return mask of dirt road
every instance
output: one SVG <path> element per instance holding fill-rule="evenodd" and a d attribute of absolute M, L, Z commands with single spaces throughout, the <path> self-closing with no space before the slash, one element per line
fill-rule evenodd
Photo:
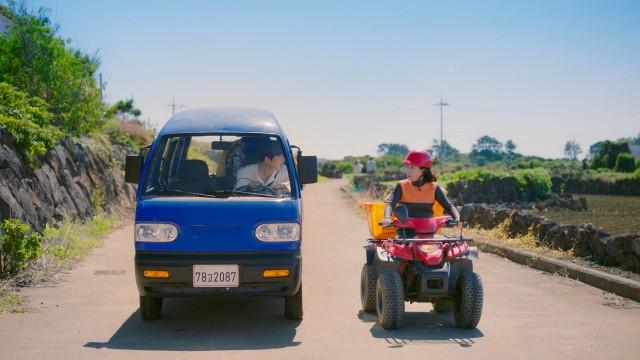
<path fill-rule="evenodd" d="M 482 275 L 485 291 L 485 305 L 482 319 L 477 330 L 458 330 L 450 316 L 432 313 L 430 304 L 408 304 L 405 328 L 386 332 L 376 322 L 374 317 L 361 313 L 359 299 L 360 272 L 364 257 L 361 246 L 368 233 L 365 221 L 344 198 L 339 190 L 340 182 L 332 181 L 305 188 L 305 235 L 303 251 L 304 320 L 300 323 L 284 320 L 282 299 L 170 299 L 165 301 L 162 321 L 142 322 L 138 312 L 138 298 L 133 271 L 133 227 L 129 225 L 114 232 L 105 241 L 104 247 L 95 250 L 87 260 L 68 274 L 65 281 L 53 287 L 26 290 L 35 313 L 0 315 L 0 358 L 7 359 L 181 358 L 334 359 L 350 358 L 369 359 L 419 357 L 433 359 L 561 359 L 637 359 L 640 352 L 640 304 L 604 294 L 599 290 L 562 277 L 545 274 L 510 262 L 495 256 L 481 253 L 477 271 Z"/>

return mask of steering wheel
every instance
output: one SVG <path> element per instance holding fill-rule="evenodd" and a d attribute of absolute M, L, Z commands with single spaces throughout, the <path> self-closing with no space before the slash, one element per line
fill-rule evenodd
<path fill-rule="evenodd" d="M 264 185 L 260 185 L 255 187 L 253 187 L 249 185 L 244 185 L 239 187 L 235 190 L 246 192 L 254 192 L 265 193 L 271 195 L 277 196 L 278 195 L 276 191 L 272 188 Z"/>

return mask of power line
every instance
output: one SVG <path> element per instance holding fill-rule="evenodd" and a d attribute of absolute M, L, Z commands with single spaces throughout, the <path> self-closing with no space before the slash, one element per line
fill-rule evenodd
<path fill-rule="evenodd" d="M 440 102 L 433 105 L 436 106 L 440 106 L 440 125 L 441 129 L 440 134 L 439 157 L 442 164 L 444 162 L 443 131 L 443 107 L 445 106 L 449 106 L 450 104 L 443 101 L 442 97 L 441 96 Z"/>

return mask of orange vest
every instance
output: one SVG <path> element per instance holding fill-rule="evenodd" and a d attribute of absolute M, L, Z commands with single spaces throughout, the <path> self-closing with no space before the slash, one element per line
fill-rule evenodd
<path fill-rule="evenodd" d="M 418 189 L 418 187 L 414 186 L 409 179 L 399 181 L 402 191 L 402 196 L 400 200 L 401 203 L 428 203 L 432 204 L 437 201 L 435 199 L 435 194 L 437 183 L 433 182 L 427 183 Z"/>

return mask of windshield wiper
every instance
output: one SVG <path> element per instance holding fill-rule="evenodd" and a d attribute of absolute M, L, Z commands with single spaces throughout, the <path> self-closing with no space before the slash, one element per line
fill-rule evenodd
<path fill-rule="evenodd" d="M 246 191 L 232 190 L 228 189 L 230 190 L 218 190 L 213 192 L 213 194 L 230 196 L 231 195 L 239 195 L 256 196 L 260 197 L 277 198 L 281 198 L 282 196 L 277 195 L 273 194 L 269 194 L 253 192 Z"/>
<path fill-rule="evenodd" d="M 173 189 L 161 189 L 163 190 L 158 189 L 150 192 L 148 192 L 148 194 L 152 194 L 161 195 L 165 194 L 184 195 L 199 197 L 215 198 L 220 196 L 201 193 L 191 192 Z"/>

